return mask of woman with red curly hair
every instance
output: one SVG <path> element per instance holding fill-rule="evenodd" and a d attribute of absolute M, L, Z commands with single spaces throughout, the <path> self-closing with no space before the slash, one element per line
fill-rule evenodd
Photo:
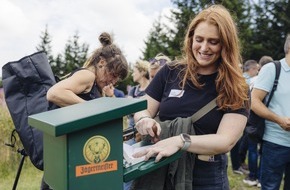
<path fill-rule="evenodd" d="M 184 176 L 175 176 L 170 183 L 164 182 L 165 186 L 157 189 L 195 189 L 212 190 L 219 189 L 225 190 L 229 189 L 227 173 L 227 157 L 225 153 L 229 152 L 239 139 L 243 133 L 249 112 L 249 105 L 248 88 L 239 66 L 241 59 L 239 41 L 236 26 L 231 15 L 227 9 L 220 5 L 213 5 L 201 11 L 191 22 L 186 33 L 184 44 L 184 55 L 182 59 L 173 62 L 174 64 L 165 65 L 156 75 L 146 90 L 148 105 L 147 109 L 139 112 L 135 114 L 136 127 L 139 133 L 143 135 L 149 135 L 153 137 L 160 135 L 162 132 L 160 125 L 153 119 L 158 112 L 161 121 L 168 120 L 172 120 L 178 117 L 184 118 L 191 116 L 208 103 L 216 98 L 216 107 L 194 123 L 195 135 L 184 133 L 160 140 L 150 148 L 136 154 L 135 157 L 145 156 L 146 159 L 156 155 L 155 161 L 158 162 L 161 158 L 169 156 L 180 150 L 186 151 L 188 153 L 183 155 L 194 154 L 193 158 L 194 166 L 190 173 L 184 171 Z M 154 174 L 150 173 L 139 180 L 135 181 L 135 189 L 154 189 L 154 183 L 144 183 L 147 177 Z M 190 179 L 190 181 L 177 182 L 177 178 Z M 157 133 L 152 132 L 155 125 L 157 128 Z"/>

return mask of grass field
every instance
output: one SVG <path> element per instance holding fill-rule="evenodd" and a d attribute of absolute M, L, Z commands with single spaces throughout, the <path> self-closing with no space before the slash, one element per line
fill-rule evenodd
<path fill-rule="evenodd" d="M 21 155 L 16 151 L 22 146 L 18 138 L 17 138 L 14 149 L 10 147 L 3 145 L 6 143 L 10 143 L 10 138 L 11 132 L 14 128 L 11 118 L 6 108 L 0 106 L 0 130 L 1 128 L 0 135 L 0 190 L 10 190 L 12 189 L 17 172 L 19 164 L 21 159 Z M 43 172 L 35 168 L 31 163 L 28 157 L 26 157 L 18 183 L 17 190 L 40 190 L 40 184 L 43 174 Z M 243 180 L 245 176 L 241 175 L 233 174 L 231 167 L 229 160 L 228 176 L 229 174 L 230 190 L 255 190 L 260 188 L 254 187 L 249 187 L 243 183 L 242 179 Z M 282 186 L 280 189 L 283 190 Z"/>
<path fill-rule="evenodd" d="M 43 172 L 35 168 L 30 162 L 28 158 L 26 158 L 19 178 L 17 186 L 17 190 L 39 190 L 40 188 L 40 184 L 43 174 Z M 14 184 L 15 178 L 17 173 L 18 167 L 20 161 L 15 163 L 14 169 L 9 169 L 8 173 L 5 174 L 5 178 L 4 176 L 2 177 L 1 175 L 4 175 L 1 173 L 0 175 L 0 189 L 3 190 L 11 190 Z M 1 165 L 1 171 L 2 169 L 3 165 L 2 167 Z"/>
<path fill-rule="evenodd" d="M 0 190 L 10 190 L 13 188 L 14 180 L 15 180 L 20 161 L 22 156 L 17 152 L 18 149 L 22 149 L 22 145 L 16 133 L 16 141 L 13 147 L 5 146 L 5 144 L 14 144 L 11 141 L 11 133 L 14 127 L 12 120 L 6 107 L 0 105 L 0 164 Z M 28 157 L 26 157 L 24 163 L 17 187 L 17 190 L 39 190 L 41 178 L 42 178 L 43 172 L 35 168 L 31 163 Z"/>

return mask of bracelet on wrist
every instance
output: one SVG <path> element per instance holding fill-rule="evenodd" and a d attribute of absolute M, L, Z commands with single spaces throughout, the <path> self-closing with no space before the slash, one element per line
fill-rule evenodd
<path fill-rule="evenodd" d="M 145 118 L 149 118 L 153 119 L 149 116 L 143 116 L 139 118 L 136 123 Z"/>

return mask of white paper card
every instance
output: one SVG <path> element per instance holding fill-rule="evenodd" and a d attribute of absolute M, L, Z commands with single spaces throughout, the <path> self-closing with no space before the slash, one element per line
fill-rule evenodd
<path fill-rule="evenodd" d="M 173 88 L 170 92 L 169 97 L 178 97 L 179 98 L 183 96 L 184 92 L 184 90 L 174 89 Z"/>

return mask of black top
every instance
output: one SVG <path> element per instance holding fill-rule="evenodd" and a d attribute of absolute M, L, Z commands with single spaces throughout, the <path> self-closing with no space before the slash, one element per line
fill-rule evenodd
<path fill-rule="evenodd" d="M 144 96 L 146 94 L 144 89 L 144 91 L 141 91 L 140 89 L 140 85 L 135 85 L 137 86 L 133 86 L 130 90 L 128 94 L 128 95 L 133 97 L 134 98 L 138 98 Z"/>
<path fill-rule="evenodd" d="M 146 90 L 146 93 L 151 97 L 159 102 L 160 102 L 159 112 L 159 116 L 161 120 L 171 120 L 177 117 L 187 117 L 191 116 L 201 108 L 212 100 L 217 97 L 217 94 L 215 82 L 218 73 L 207 75 L 199 75 L 199 79 L 204 85 L 201 90 L 196 88 L 190 80 L 185 86 L 183 93 L 180 86 L 181 79 L 179 75 L 182 66 L 171 68 L 166 65 L 158 72 L 149 85 Z M 216 107 L 200 119 L 195 122 L 195 129 L 197 135 L 204 134 L 216 134 L 220 121 L 225 113 L 238 113 L 243 115 L 248 116 L 249 110 L 245 108 L 242 108 L 238 110 L 228 110 L 226 111 L 220 110 Z"/>
<path fill-rule="evenodd" d="M 101 94 L 97 85 L 95 81 L 94 83 L 90 91 L 91 92 L 86 93 L 83 93 L 76 95 L 83 99 L 87 101 L 90 100 L 97 99 L 95 98 L 100 98 L 101 96 Z M 86 68 L 81 68 L 77 69 L 70 74 L 70 76 L 71 76 L 78 71 L 85 69 Z"/>

